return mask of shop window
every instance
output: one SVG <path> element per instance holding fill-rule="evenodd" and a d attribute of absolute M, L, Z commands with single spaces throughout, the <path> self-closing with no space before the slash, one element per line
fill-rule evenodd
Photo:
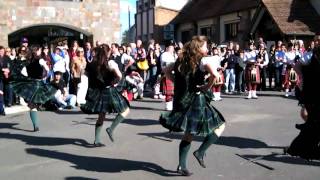
<path fill-rule="evenodd" d="M 235 39 L 237 37 L 239 29 L 239 22 L 235 23 L 225 24 L 225 39 L 226 41 Z"/>

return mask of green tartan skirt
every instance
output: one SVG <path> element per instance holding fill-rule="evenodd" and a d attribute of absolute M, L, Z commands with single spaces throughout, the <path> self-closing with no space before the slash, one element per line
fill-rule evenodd
<path fill-rule="evenodd" d="M 108 88 L 101 89 L 95 88 L 89 88 L 86 97 L 86 104 L 85 104 L 80 107 L 83 112 L 87 114 L 111 113 L 120 113 L 124 111 L 129 107 L 129 103 L 127 99 L 121 95 L 121 94 L 117 89 L 116 87 L 112 87 Z"/>
<path fill-rule="evenodd" d="M 211 98 L 210 93 L 206 93 L 200 92 L 202 93 L 188 93 L 180 99 L 181 102 L 177 103 L 180 105 L 179 108 L 174 106 L 173 110 L 170 112 L 162 113 L 160 117 L 160 124 L 171 131 L 180 132 L 184 132 L 189 133 L 193 135 L 198 135 L 205 136 L 212 133 L 216 129 L 220 127 L 221 125 L 225 123 L 225 120 L 221 113 L 210 104 Z"/>
<path fill-rule="evenodd" d="M 117 90 L 121 93 L 125 90 L 126 90 L 128 85 L 127 84 L 125 79 L 125 75 L 123 73 L 123 76 L 120 81 L 119 81 L 117 86 L 116 87 Z"/>
<path fill-rule="evenodd" d="M 44 82 L 43 80 L 40 80 L 28 78 L 19 78 L 21 79 L 14 80 L 10 82 L 12 86 L 13 90 L 17 95 L 23 97 L 26 102 L 36 104 L 44 104 L 48 101 L 52 99 L 57 90 L 56 88 L 49 84 Z"/>

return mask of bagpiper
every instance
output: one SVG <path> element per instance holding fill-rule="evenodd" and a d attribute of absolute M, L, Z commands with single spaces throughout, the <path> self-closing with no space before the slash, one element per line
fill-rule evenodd
<path fill-rule="evenodd" d="M 249 49 L 246 53 L 245 51 L 244 60 L 245 64 L 246 62 L 245 74 L 245 78 L 247 86 L 248 94 L 247 99 L 251 99 L 252 98 L 257 99 L 258 97 L 256 93 L 257 86 L 260 82 L 260 75 L 259 68 L 258 64 L 260 63 L 261 59 L 258 59 L 258 53 L 255 49 L 254 44 L 254 42 L 250 42 L 249 45 Z"/>

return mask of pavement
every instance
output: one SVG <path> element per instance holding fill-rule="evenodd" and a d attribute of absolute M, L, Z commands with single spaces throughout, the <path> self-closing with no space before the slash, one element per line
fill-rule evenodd
<path fill-rule="evenodd" d="M 188 169 L 195 174 L 190 177 L 180 177 L 175 172 L 178 161 L 178 148 L 182 134 L 178 133 L 170 133 L 158 123 L 159 114 L 163 112 L 165 104 L 161 100 L 147 99 L 131 102 L 131 112 L 124 122 L 119 125 L 114 133 L 115 143 L 111 143 L 104 131 L 101 135 L 101 139 L 107 146 L 99 148 L 91 147 L 94 140 L 94 128 L 97 116 L 82 114 L 79 109 L 53 112 L 39 112 L 40 126 L 40 132 L 32 132 L 32 125 L 27 112 L 14 113 L 0 118 L 0 179 L 20 180 L 25 179 L 29 180 L 47 179 L 82 180 L 87 179 L 91 180 L 100 179 L 111 180 L 115 179 L 132 180 L 163 180 L 172 179 L 223 180 L 318 180 L 320 176 L 320 161 L 306 161 L 302 159 L 288 156 L 282 154 L 283 147 L 288 146 L 293 139 L 299 132 L 294 128 L 294 124 L 303 122 L 299 116 L 299 108 L 296 100 L 289 98 L 284 98 L 282 94 L 277 92 L 259 92 L 259 100 L 245 100 L 245 96 L 233 95 L 223 96 L 223 101 L 211 103 L 224 115 L 227 122 L 226 130 L 216 144 L 211 146 L 206 154 L 205 161 L 207 168 L 201 168 L 191 153 L 200 146 L 203 137 L 195 137 L 188 158 Z M 107 115 L 107 120 L 104 125 L 105 128 L 109 126 L 114 115 Z"/>
<path fill-rule="evenodd" d="M 26 106 L 28 105 L 14 105 L 10 107 L 5 107 L 5 111 L 6 115 L 9 115 L 19 113 L 25 112 L 29 110 L 30 109 Z"/>

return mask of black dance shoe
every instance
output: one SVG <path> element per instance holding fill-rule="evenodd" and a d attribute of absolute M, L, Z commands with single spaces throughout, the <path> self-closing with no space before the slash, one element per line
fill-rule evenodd
<path fill-rule="evenodd" d="M 204 164 L 203 155 L 201 158 L 199 153 L 200 152 L 196 151 L 194 152 L 193 153 L 194 157 L 196 158 L 201 167 L 206 168 L 206 165 Z"/>
<path fill-rule="evenodd" d="M 189 170 L 188 169 L 184 169 L 180 166 L 178 166 L 177 169 L 177 173 L 183 176 L 190 176 L 194 173 L 189 172 Z"/>
<path fill-rule="evenodd" d="M 39 131 L 39 127 L 34 127 L 34 132 L 38 132 Z"/>
<path fill-rule="evenodd" d="M 99 143 L 101 142 L 98 143 L 94 142 L 94 147 L 105 147 L 105 144 Z"/>
<path fill-rule="evenodd" d="M 288 155 L 288 151 L 289 147 L 284 147 L 283 150 L 283 155 Z"/>
<path fill-rule="evenodd" d="M 111 129 L 109 128 L 107 128 L 106 131 L 111 141 L 114 142 L 114 141 Z"/>
<path fill-rule="evenodd" d="M 295 127 L 296 129 L 300 130 L 304 129 L 305 125 L 305 123 L 301 124 L 296 124 Z"/>

